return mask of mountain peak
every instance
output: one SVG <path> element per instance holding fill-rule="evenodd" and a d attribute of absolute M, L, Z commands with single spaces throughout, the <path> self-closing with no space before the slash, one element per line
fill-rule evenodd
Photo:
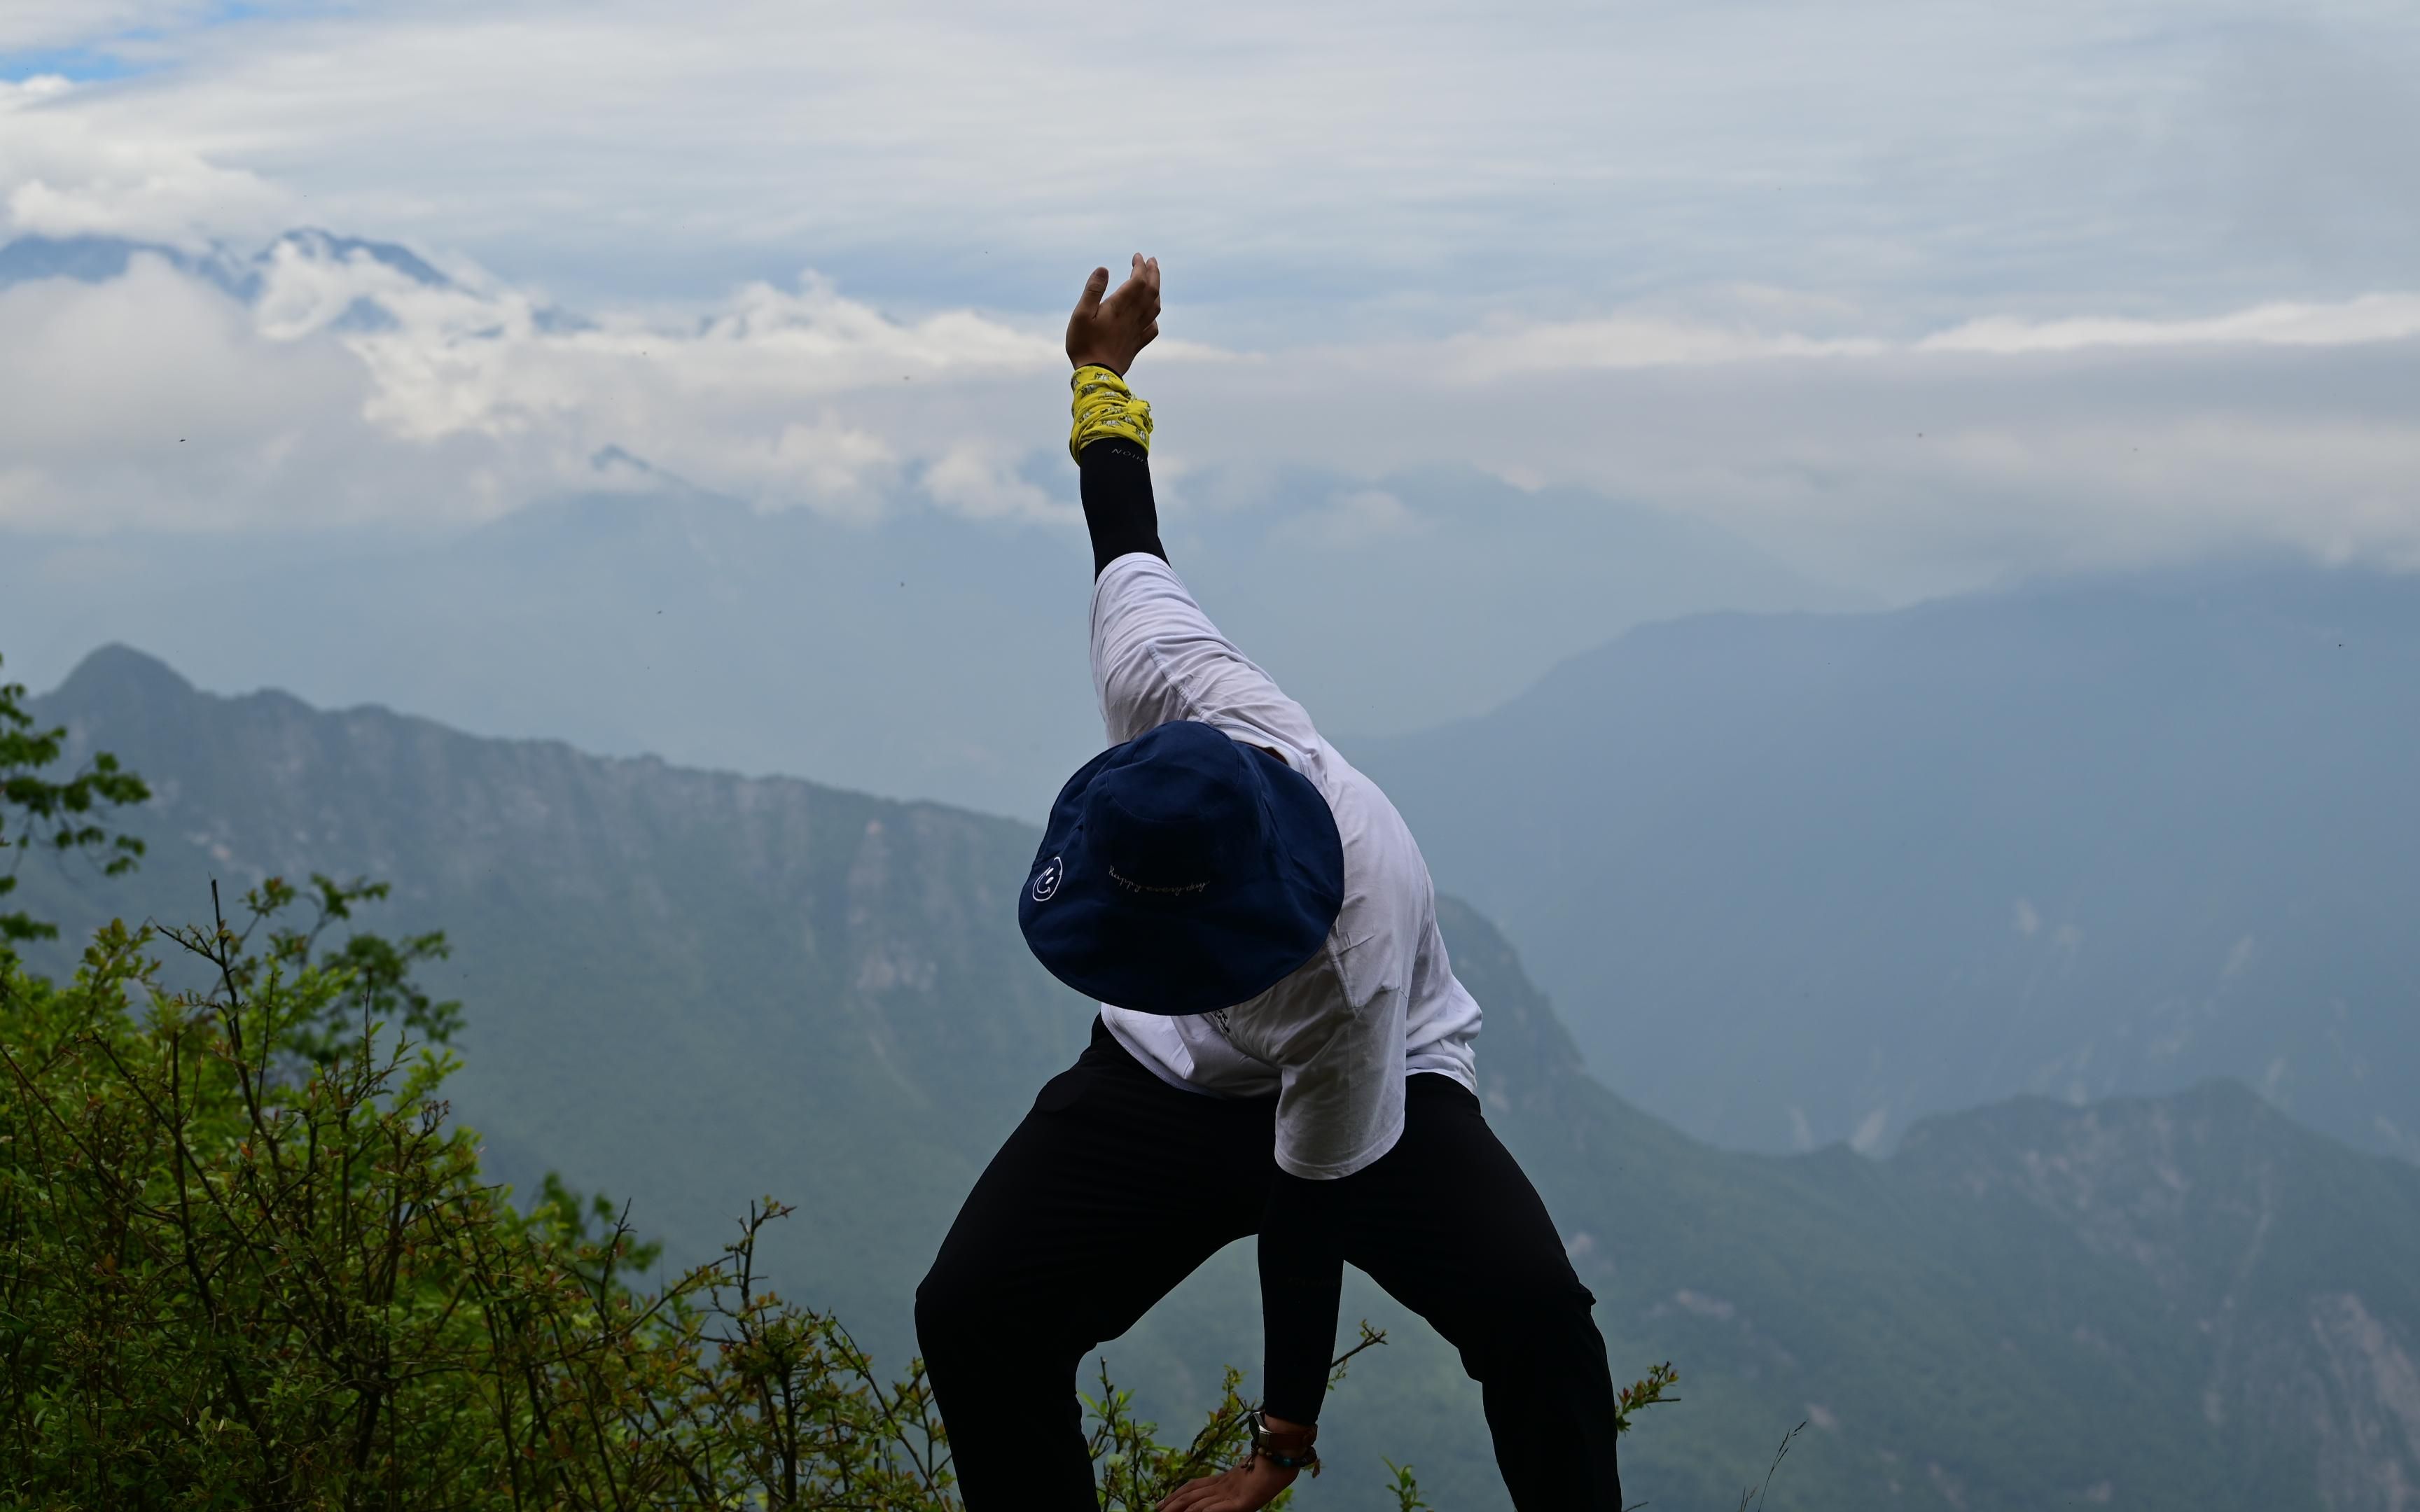
<path fill-rule="evenodd" d="M 400 244 L 336 234 L 318 227 L 296 227 L 282 234 L 273 244 L 293 246 L 306 255 L 341 262 L 358 254 L 396 271 L 427 287 L 448 287 L 453 281 L 416 254 Z"/>
<path fill-rule="evenodd" d="M 111 642 L 88 654 L 49 697 L 55 702 L 84 708 L 98 704 L 161 700 L 182 701 L 194 696 L 196 687 L 162 659 L 122 643 Z"/>

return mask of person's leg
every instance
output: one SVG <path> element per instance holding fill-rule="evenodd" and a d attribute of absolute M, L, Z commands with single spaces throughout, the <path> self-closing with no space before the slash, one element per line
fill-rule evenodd
<path fill-rule="evenodd" d="M 917 1293 L 917 1331 L 968 1512 L 1012 1508 L 1094 1512 L 1096 1503 L 1073 1384 L 1078 1366 L 1097 1343 L 1124 1333 L 1154 1303 L 1224 1244 L 1253 1230 L 1265 1193 L 1259 1180 L 1271 1144 L 1270 1103 L 1213 1099 L 1168 1087 L 1096 1028 L 1093 1045 L 1070 1071 L 1050 1081 L 971 1191 Z"/>
<path fill-rule="evenodd" d="M 1346 1182 L 1353 1191 L 1344 1214 L 1346 1257 L 1432 1324 L 1459 1350 L 1467 1373 L 1480 1382 L 1500 1471 L 1519 1512 L 1618 1512 L 1621 1504 L 1616 1451 L 1615 1389 L 1602 1339 L 1590 1313 L 1594 1299 L 1574 1272 L 1553 1222 L 1529 1180 L 1486 1123 L 1478 1098 L 1447 1077 L 1426 1073 L 1410 1079 L 1404 1135 L 1385 1158 Z"/>

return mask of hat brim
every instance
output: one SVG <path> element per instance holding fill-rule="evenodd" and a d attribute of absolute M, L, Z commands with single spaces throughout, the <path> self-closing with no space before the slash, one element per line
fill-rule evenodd
<path fill-rule="evenodd" d="M 1232 1007 L 1263 994 L 1319 954 L 1341 909 L 1343 888 L 1341 837 L 1328 804 L 1306 777 L 1265 752 L 1248 748 L 1269 841 L 1261 872 L 1222 884 L 1218 894 L 1176 907 L 1121 887 L 1109 879 L 1107 864 L 1089 854 L 1079 815 L 1082 795 L 1093 779 L 1124 748 L 1111 748 L 1078 771 L 1063 788 L 1019 903 L 1020 925 L 1035 956 L 1061 982 L 1104 1004 L 1158 1015 L 1189 1015 Z M 1056 882 L 1040 881 L 1056 861 Z"/>

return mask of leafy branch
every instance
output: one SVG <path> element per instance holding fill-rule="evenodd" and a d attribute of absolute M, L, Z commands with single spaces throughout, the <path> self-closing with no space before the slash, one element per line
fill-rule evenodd
<path fill-rule="evenodd" d="M 50 851 L 59 856 L 82 855 L 95 860 L 103 875 L 116 876 L 134 869 L 146 849 L 140 838 L 112 831 L 101 821 L 101 810 L 147 801 L 150 792 L 139 777 L 122 769 L 115 755 L 96 752 L 84 767 L 61 781 L 43 775 L 62 758 L 69 733 L 65 726 L 39 730 L 25 705 L 26 690 L 23 684 L 0 683 L 0 850 L 9 851 L 6 871 L 0 871 L 0 901 L 16 891 L 23 858 L 36 851 Z M 0 961 L 14 960 L 14 944 L 57 937 L 57 926 L 18 908 L 0 912 Z"/>

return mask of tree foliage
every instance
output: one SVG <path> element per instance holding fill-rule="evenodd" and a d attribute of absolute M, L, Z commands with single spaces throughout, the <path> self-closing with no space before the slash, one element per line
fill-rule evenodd
<path fill-rule="evenodd" d="M 102 810 L 143 802 L 150 794 L 139 777 L 122 770 L 114 755 L 97 753 L 85 767 L 62 780 L 45 775 L 61 758 L 68 733 L 64 726 L 39 730 L 24 703 L 27 691 L 22 684 L 0 683 L 0 847 L 10 854 L 0 857 L 0 903 L 17 889 L 19 868 L 27 855 L 39 850 L 89 858 L 107 875 L 118 875 L 135 867 L 145 848 L 139 837 L 112 833 L 101 821 Z M 20 910 L 0 908 L 0 961 L 13 960 L 16 943 L 56 937 L 56 926 Z"/>

